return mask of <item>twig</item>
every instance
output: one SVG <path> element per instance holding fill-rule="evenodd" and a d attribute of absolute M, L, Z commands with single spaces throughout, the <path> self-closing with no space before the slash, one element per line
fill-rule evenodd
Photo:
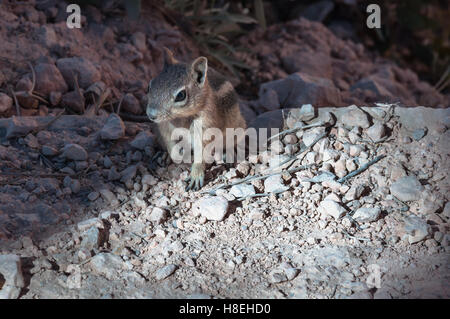
<path fill-rule="evenodd" d="M 448 66 L 446 70 L 442 75 L 439 80 L 434 86 L 434 90 L 435 88 L 438 92 L 445 86 L 449 79 L 447 79 L 447 81 L 444 81 L 446 78 L 450 73 L 450 66 Z"/>
<path fill-rule="evenodd" d="M 338 180 L 337 181 L 337 182 L 342 184 L 343 183 L 349 179 L 353 177 L 366 170 L 367 168 L 376 163 L 383 158 L 387 156 L 385 155 L 381 155 L 374 158 L 374 159 L 370 161 L 366 164 L 360 167 L 359 169 L 355 170 L 343 177 Z"/>
<path fill-rule="evenodd" d="M 74 81 L 75 89 L 79 96 L 82 101 L 84 101 L 84 97 L 79 86 L 77 74 L 74 74 L 72 71 L 72 75 L 74 79 Z M 83 107 L 82 114 L 86 113 L 85 112 L 85 106 L 83 102 Z"/>
<path fill-rule="evenodd" d="M 355 106 L 364 113 L 365 113 L 369 115 L 373 118 L 377 119 L 378 120 L 384 120 L 378 116 L 371 111 L 367 110 L 365 110 L 360 106 Z"/>
<path fill-rule="evenodd" d="M 409 210 L 409 206 L 395 196 L 394 195 L 392 196 L 395 201 L 400 204 L 404 206 L 400 209 L 403 213 L 403 211 L 407 211 Z"/>
<path fill-rule="evenodd" d="M 327 124 L 323 122 L 317 122 L 319 123 L 315 123 L 308 125 L 300 127 L 298 127 L 286 130 L 283 131 L 270 137 L 268 141 L 270 141 L 273 139 L 274 139 L 279 136 L 288 134 L 293 133 L 297 131 L 311 128 L 316 127 L 324 126 Z"/>
<path fill-rule="evenodd" d="M 111 105 L 118 103 L 120 100 L 110 100 L 104 103 L 104 105 L 105 107 Z"/>
<path fill-rule="evenodd" d="M 95 106 L 95 113 L 96 115 L 98 111 L 102 105 L 111 93 L 111 89 L 109 88 L 107 88 L 101 95 Z"/>
<path fill-rule="evenodd" d="M 144 241 L 145 244 L 148 244 L 148 241 L 142 236 L 134 232 L 130 232 L 131 234 L 139 238 L 143 241 Z"/>
<path fill-rule="evenodd" d="M 93 92 L 89 92 L 91 93 L 91 97 L 94 105 L 96 104 L 96 100 L 95 95 Z"/>
<path fill-rule="evenodd" d="M 122 95 L 122 97 L 120 99 L 117 109 L 115 113 L 118 114 L 120 114 L 121 107 L 124 97 L 124 95 Z"/>
<path fill-rule="evenodd" d="M 36 128 L 30 132 L 34 134 L 42 130 L 46 129 L 50 126 L 57 120 L 65 113 L 65 109 L 64 109 L 55 116 L 47 123 Z"/>
<path fill-rule="evenodd" d="M 74 88 L 80 96 L 80 97 L 82 96 L 80 88 L 78 81 L 78 77 L 77 74 L 76 74 L 72 72 L 72 76 L 74 80 Z"/>
<path fill-rule="evenodd" d="M 445 87 L 449 85 L 450 81 L 450 78 L 446 78 L 448 79 L 440 85 L 436 90 L 439 92 L 443 91 Z"/>
<path fill-rule="evenodd" d="M 217 187 L 208 191 L 205 191 L 201 193 L 203 194 L 207 194 L 214 195 L 216 192 L 218 190 L 244 183 L 249 181 L 263 179 L 280 173 L 270 173 L 272 174 L 262 175 L 257 175 L 249 176 L 245 178 L 238 181 L 234 182 L 230 184 L 224 184 L 220 185 Z"/>
<path fill-rule="evenodd" d="M 291 164 L 297 160 L 298 158 L 300 165 L 301 163 L 308 152 L 312 149 L 315 144 L 327 135 L 327 132 L 323 132 L 325 133 L 320 134 L 307 148 L 303 150 L 299 156 L 295 156 L 297 157 L 291 159 L 292 163 L 289 164 L 288 167 L 289 168 Z M 284 165 L 284 162 L 283 163 L 280 165 Z M 288 162 L 287 159 L 285 162 Z M 302 155 L 304 156 L 301 156 Z"/>
<path fill-rule="evenodd" d="M 361 231 L 362 229 L 358 223 L 352 216 L 354 212 L 355 211 L 353 211 L 346 213 L 346 217 L 355 225 L 357 229 Z"/>
<path fill-rule="evenodd" d="M 39 155 L 43 163 L 44 164 L 54 170 L 56 170 L 57 169 L 53 163 L 43 154 L 41 153 L 43 152 L 39 152 Z"/>
<path fill-rule="evenodd" d="M 293 173 L 297 172 L 301 170 L 307 169 L 317 165 L 316 163 L 313 163 L 311 164 L 298 166 L 298 167 L 291 168 L 286 171 L 289 173 Z"/>
<path fill-rule="evenodd" d="M 108 97 L 111 92 L 111 90 L 112 89 L 108 88 L 104 91 L 103 91 L 98 100 L 98 101 L 95 102 L 95 104 L 91 105 L 85 113 L 85 115 L 90 116 L 95 116 L 98 112 L 98 111 Z"/>
<path fill-rule="evenodd" d="M 299 151 L 300 155 L 292 156 L 289 158 L 285 160 L 275 167 L 272 168 L 272 170 L 282 166 L 287 163 L 291 161 L 296 162 L 294 161 L 299 159 L 299 161 L 300 165 L 303 159 L 306 156 L 307 152 L 305 151 L 308 151 L 320 140 L 328 134 L 325 132 L 317 137 L 312 143 L 311 145 L 304 149 Z M 301 158 L 299 157 L 302 153 L 303 155 Z M 291 164 L 293 163 L 289 164 L 287 168 L 289 168 Z"/>
<path fill-rule="evenodd" d="M 275 191 L 270 193 L 267 193 L 253 194 L 238 198 L 237 200 L 240 201 L 244 201 L 246 199 L 250 198 L 261 197 L 270 196 L 272 194 L 280 194 L 288 190 L 288 187 L 287 189 Z"/>
<path fill-rule="evenodd" d="M 16 109 L 16 112 L 17 116 L 21 116 L 20 106 L 17 99 L 16 95 L 14 91 L 9 84 L 7 86 L 9 91 L 10 91 L 13 97 Z"/>
<path fill-rule="evenodd" d="M 27 91 L 24 93 L 26 94 L 30 95 L 29 96 L 34 98 L 46 104 L 50 104 L 44 98 L 38 95 L 34 92 L 36 84 L 36 73 L 33 66 L 32 65 L 28 60 L 27 63 L 27 64 L 30 68 L 32 75 L 32 84 L 31 88 Z"/>
<path fill-rule="evenodd" d="M 28 60 L 27 63 L 31 70 L 32 76 L 32 85 L 29 91 L 30 95 L 33 95 L 33 92 L 35 88 L 36 80 L 36 74 L 34 69 L 32 65 Z"/>
<path fill-rule="evenodd" d="M 38 95 L 33 93 L 34 94 L 30 94 L 30 96 L 46 104 L 49 104 L 49 102 L 44 98 Z"/>
<path fill-rule="evenodd" d="M 237 181 L 230 184 L 223 184 L 213 189 L 206 191 L 202 192 L 202 194 L 205 194 L 214 195 L 216 192 L 218 190 L 234 186 L 240 184 L 245 183 L 250 181 L 264 179 L 281 173 L 279 172 L 273 172 L 268 174 L 258 175 L 249 176 L 243 179 Z M 300 170 L 309 168 L 315 165 L 316 164 L 309 164 L 311 165 L 306 165 L 293 168 L 287 170 L 288 173 L 292 173 L 296 172 Z"/>
<path fill-rule="evenodd" d="M 350 238 L 363 241 L 370 241 L 370 239 L 369 238 L 357 237 L 354 236 L 349 234 L 347 231 L 343 230 L 343 233 L 349 237 Z"/>
<path fill-rule="evenodd" d="M 367 136 L 370 140 L 361 139 L 361 138 L 357 141 L 359 142 L 371 144 L 377 144 L 382 143 L 386 141 L 390 138 L 390 136 L 386 136 L 382 138 L 377 140 L 373 140 L 368 136 Z M 394 138 L 390 139 L 393 140 L 394 140 Z"/>

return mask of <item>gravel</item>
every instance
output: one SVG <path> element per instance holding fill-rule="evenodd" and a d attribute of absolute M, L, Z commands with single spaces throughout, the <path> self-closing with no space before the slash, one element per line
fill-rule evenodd
<path fill-rule="evenodd" d="M 132 136 L 111 142 L 105 140 L 99 149 L 96 136 L 104 128 L 107 118 L 71 129 L 70 122 L 65 122 L 63 135 L 73 137 L 66 145 L 75 144 L 75 155 L 82 148 L 88 155 L 84 160 L 70 159 L 56 154 L 47 158 L 71 176 L 36 178 L 27 176 L 23 189 L 0 185 L 0 234 L 8 234 L 3 222 L 8 216 L 1 212 L 15 210 L 19 224 L 8 223 L 18 231 L 26 221 L 50 230 L 41 237 L 14 241 L 0 253 L 34 259 L 29 286 L 5 290 L 9 297 L 34 298 L 91 298 L 170 297 L 185 298 L 198 294 L 213 297 L 236 298 L 350 298 L 409 297 L 417 294 L 447 297 L 439 285 L 448 282 L 445 278 L 450 239 L 446 225 L 449 219 L 448 201 L 445 191 L 445 163 L 441 161 L 441 154 L 446 154 L 445 143 L 439 144 L 439 134 L 432 130 L 419 141 L 404 144 L 400 136 L 396 117 L 384 124 L 390 140 L 373 145 L 366 141 L 369 128 L 344 130 L 341 116 L 347 112 L 345 108 L 332 110 L 336 123 L 324 138 L 309 151 L 314 154 L 291 166 L 295 167 L 310 162 L 315 165 L 291 174 L 284 171 L 269 177 L 217 190 L 215 197 L 201 192 L 185 192 L 183 179 L 187 177 L 189 167 L 171 163 L 152 172 L 148 164 L 153 152 L 142 152 L 131 144 L 138 134 L 150 138 L 140 126 L 127 128 L 125 134 Z M 209 173 L 205 190 L 265 171 L 274 160 L 273 154 L 266 154 L 263 163 L 254 160 L 224 170 L 223 174 Z M 37 159 L 21 149 L 34 150 L 31 137 L 16 143 L 0 144 L 1 161 L 31 166 L 39 173 Z M 40 144 L 59 150 L 65 141 L 53 129 L 34 134 Z M 385 158 L 343 183 L 337 183 L 337 175 L 357 169 L 379 154 L 388 154 Z M 280 138 L 280 157 L 286 158 L 285 146 L 303 142 L 303 133 Z M 374 290 L 377 274 L 381 272 L 381 289 Z M 116 174 L 113 182 L 107 181 L 111 170 Z M 429 282 L 427 289 L 420 288 L 419 282 Z M 290 155 L 301 155 L 300 147 Z M 80 167 L 90 168 L 85 175 Z M 426 148 L 417 156 L 419 147 Z M 348 140 L 353 133 L 355 141 Z M 390 286 L 383 288 L 386 281 Z"/>

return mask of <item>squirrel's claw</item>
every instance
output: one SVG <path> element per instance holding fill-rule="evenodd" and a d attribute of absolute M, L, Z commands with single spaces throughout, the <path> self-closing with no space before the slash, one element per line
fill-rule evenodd
<path fill-rule="evenodd" d="M 184 181 L 188 182 L 188 184 L 185 189 L 185 191 L 194 190 L 192 191 L 197 191 L 201 189 L 203 187 L 204 183 L 204 176 L 193 177 L 191 176 Z"/>
<path fill-rule="evenodd" d="M 188 184 L 185 189 L 185 191 L 187 191 L 192 190 L 197 191 L 203 187 L 204 183 L 204 169 L 202 165 L 199 166 L 195 164 L 192 167 L 190 176 L 184 181 L 189 183 Z"/>

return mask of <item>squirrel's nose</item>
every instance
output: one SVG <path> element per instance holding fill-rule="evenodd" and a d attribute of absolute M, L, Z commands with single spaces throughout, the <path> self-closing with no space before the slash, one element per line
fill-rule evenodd
<path fill-rule="evenodd" d="M 156 109 L 152 108 L 147 108 L 146 112 L 148 117 L 149 117 L 150 120 L 155 120 L 157 117 L 158 113 Z"/>

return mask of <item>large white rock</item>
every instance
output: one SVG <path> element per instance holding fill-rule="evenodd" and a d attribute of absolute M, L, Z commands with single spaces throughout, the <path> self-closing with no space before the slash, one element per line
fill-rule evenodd
<path fill-rule="evenodd" d="M 342 217 L 347 213 L 346 209 L 337 202 L 332 200 L 327 199 L 322 201 L 319 205 L 318 210 L 321 215 L 327 215 L 332 216 L 336 220 Z"/>
<path fill-rule="evenodd" d="M 367 130 L 367 135 L 374 141 L 380 140 L 382 138 L 386 135 L 386 129 L 384 124 L 379 122 L 377 122 L 369 128 Z"/>
<path fill-rule="evenodd" d="M 352 127 L 358 126 L 364 128 L 368 128 L 370 125 L 368 117 L 368 115 L 360 109 L 358 108 L 354 105 L 353 105 L 349 107 L 348 106 L 346 113 L 342 115 L 341 120 L 343 124 L 347 126 Z"/>
<path fill-rule="evenodd" d="M 149 217 L 149 220 L 157 224 L 161 224 L 162 223 L 167 219 L 169 215 L 167 211 L 165 209 L 158 207 L 154 207 Z"/>
<path fill-rule="evenodd" d="M 413 215 L 406 218 L 404 222 L 404 229 L 405 231 L 408 235 L 408 240 L 410 244 L 413 244 L 421 241 L 425 239 L 429 235 L 430 231 L 430 227 L 425 220 L 424 220 L 419 217 Z"/>
<path fill-rule="evenodd" d="M 353 219 L 359 222 L 372 222 L 377 220 L 381 213 L 381 209 L 378 207 L 371 208 L 367 207 L 362 207 L 364 208 L 359 208 L 352 217 L 353 217 Z"/>
<path fill-rule="evenodd" d="M 121 270 L 122 272 L 123 263 L 122 259 L 118 256 L 111 253 L 100 253 L 92 258 L 90 262 L 90 266 L 94 273 L 104 276 L 109 279 L 112 279 L 118 275 Z"/>
<path fill-rule="evenodd" d="M 399 179 L 391 185 L 390 190 L 391 194 L 398 198 L 400 200 L 405 202 L 419 200 L 422 192 L 424 188 L 415 176 L 407 176 Z"/>
<path fill-rule="evenodd" d="M 325 127 L 316 127 L 305 131 L 302 137 L 302 140 L 305 145 L 307 147 L 313 144 L 313 143 L 318 137 L 324 133 L 325 133 Z"/>
<path fill-rule="evenodd" d="M 237 198 L 251 196 L 249 195 L 253 195 L 256 193 L 253 185 L 249 184 L 239 184 L 231 187 L 230 192 L 233 195 Z"/>
<path fill-rule="evenodd" d="M 0 255 L 0 273 L 5 281 L 1 290 L 0 291 L 0 299 L 16 299 L 19 297 L 21 290 L 24 286 L 24 281 L 21 268 L 21 264 L 20 257 L 16 255 L 10 254 L 6 255 Z"/>
<path fill-rule="evenodd" d="M 200 199 L 194 203 L 193 209 L 198 212 L 208 220 L 222 221 L 226 215 L 228 208 L 228 200 L 221 196 L 216 196 L 212 197 L 205 197 Z"/>
<path fill-rule="evenodd" d="M 283 184 L 283 181 L 280 173 L 275 175 L 270 176 L 264 180 L 264 188 L 266 193 L 279 192 L 287 190 L 289 187 Z"/>

